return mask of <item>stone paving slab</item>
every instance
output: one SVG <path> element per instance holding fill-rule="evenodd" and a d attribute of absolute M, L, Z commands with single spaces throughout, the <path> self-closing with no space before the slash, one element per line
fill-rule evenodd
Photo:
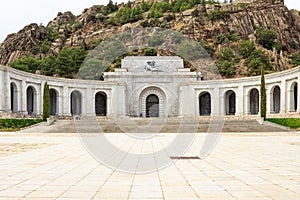
<path fill-rule="evenodd" d="M 288 133 L 264 134 L 223 134 L 216 146 L 209 156 L 201 160 L 178 160 L 168 167 L 161 170 L 146 174 L 133 174 L 123 173 L 106 167 L 93 158 L 82 145 L 80 138 L 69 134 L 52 135 L 48 134 L 30 134 L 4 133 L 0 134 L 0 147 L 6 144 L 26 144 L 26 152 L 22 151 L 12 154 L 8 154 L 0 157 L 0 199 L 140 199 L 247 199 L 254 199 L 258 200 L 271 199 L 300 199 L 300 133 Z M 132 139 L 126 140 L 124 136 L 113 134 L 106 134 L 107 138 L 116 145 L 123 145 L 124 151 L 129 145 L 134 144 L 128 150 L 134 152 L 148 152 L 155 151 L 146 143 L 132 143 Z M 198 134 L 194 144 L 185 155 L 198 155 L 199 147 L 205 138 L 204 134 Z M 174 136 L 169 134 L 166 136 L 162 135 L 165 143 Z M 28 144 L 34 144 L 35 148 L 28 150 Z M 38 144 L 44 144 L 37 148 Z"/>

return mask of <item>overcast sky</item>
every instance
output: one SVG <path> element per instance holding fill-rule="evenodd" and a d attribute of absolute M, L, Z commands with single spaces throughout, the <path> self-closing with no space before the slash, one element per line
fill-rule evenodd
<path fill-rule="evenodd" d="M 17 32 L 25 26 L 31 23 L 34 23 L 46 25 L 51 20 L 56 17 L 58 12 L 72 11 L 73 14 L 78 15 L 85 9 L 83 8 L 88 8 L 94 5 L 106 5 L 109 0 L 46 0 L 2 0 L 0 8 L 0 27 L 1 25 L 0 34 L 0 43 L 4 40 L 8 34 Z M 296 9 L 300 11 L 300 4 L 298 0 L 285 0 L 285 3 L 289 9 Z M 118 0 L 116 1 L 120 2 L 123 0 Z M 114 2 L 117 0 L 113 0 Z"/>

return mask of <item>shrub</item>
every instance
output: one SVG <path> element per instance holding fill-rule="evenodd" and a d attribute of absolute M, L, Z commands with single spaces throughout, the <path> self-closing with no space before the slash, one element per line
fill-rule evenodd
<path fill-rule="evenodd" d="M 150 48 L 146 48 L 145 50 L 144 48 L 143 55 L 146 56 L 156 56 L 157 55 L 157 51 L 154 49 Z"/>
<path fill-rule="evenodd" d="M 243 58 L 247 58 L 250 57 L 251 53 L 256 49 L 255 43 L 252 41 L 245 40 L 245 41 L 240 42 L 238 46 L 238 50 L 240 54 Z"/>
<path fill-rule="evenodd" d="M 272 50 L 276 43 L 275 40 L 277 39 L 277 35 L 275 31 L 270 29 L 268 29 L 258 28 L 257 31 L 258 36 L 258 40 L 259 44 L 260 44 L 264 47 L 270 50 Z"/>
<path fill-rule="evenodd" d="M 300 65 L 300 51 L 296 53 L 291 56 L 291 65 L 292 63 L 295 67 L 296 66 Z"/>
<path fill-rule="evenodd" d="M 155 34 L 150 38 L 149 37 L 148 44 L 150 47 L 160 46 L 162 43 L 163 45 L 164 39 L 161 35 Z"/>
<path fill-rule="evenodd" d="M 73 31 L 76 31 L 80 29 L 81 27 L 82 29 L 82 23 L 80 22 L 76 22 L 78 23 L 73 24 L 72 29 L 73 27 Z"/>
<path fill-rule="evenodd" d="M 226 36 L 223 34 L 221 34 L 217 36 L 214 43 L 217 44 L 215 45 L 221 44 L 226 40 Z"/>
<path fill-rule="evenodd" d="M 220 10 L 215 10 L 211 12 L 208 15 L 208 19 L 212 22 L 216 21 L 217 20 L 221 20 L 221 19 L 225 20 L 230 17 L 230 14 L 228 12 Z"/>
<path fill-rule="evenodd" d="M 42 119 L 0 119 L 0 131 L 16 131 L 20 130 L 20 128 L 26 127 L 34 124 L 42 122 Z"/>

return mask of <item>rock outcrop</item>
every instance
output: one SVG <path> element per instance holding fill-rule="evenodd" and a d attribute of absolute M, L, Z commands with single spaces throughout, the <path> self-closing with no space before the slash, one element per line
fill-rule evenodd
<path fill-rule="evenodd" d="M 47 31 L 44 26 L 40 26 L 36 24 L 31 24 L 27 26 L 26 26 L 20 31 L 17 33 L 12 34 L 8 35 L 5 41 L 1 44 L 0 45 L 0 63 L 5 65 L 14 61 L 20 57 L 24 55 L 28 55 L 31 52 L 32 48 L 38 45 L 44 40 L 47 38 Z"/>
<path fill-rule="evenodd" d="M 300 15 L 299 11 L 293 10 L 289 10 L 284 5 L 282 0 L 255 0 L 255 2 L 247 6 L 235 5 L 196 5 L 194 8 L 181 13 L 174 14 L 175 18 L 170 20 L 166 20 L 168 13 L 158 20 L 165 21 L 165 27 L 178 31 L 198 41 L 205 41 L 213 46 L 215 51 L 221 48 L 223 44 L 215 45 L 214 42 L 218 35 L 237 33 L 240 38 L 247 39 L 256 40 L 256 28 L 260 27 L 273 29 L 278 34 L 278 41 L 283 47 L 283 52 L 269 51 L 268 55 L 276 58 L 273 59 L 274 70 L 282 70 L 288 68 L 286 64 L 287 57 L 293 53 L 300 50 Z M 47 24 L 47 28 L 32 23 L 17 33 L 8 35 L 6 39 L 0 46 L 0 63 L 5 65 L 10 63 L 24 55 L 28 55 L 32 54 L 32 48 L 38 46 L 45 40 L 49 38 L 47 29 L 51 29 L 57 31 L 59 35 L 55 40 L 51 42 L 49 54 L 57 55 L 64 46 L 82 46 L 89 49 L 94 41 L 100 41 L 109 37 L 118 32 L 135 27 L 139 27 L 145 20 L 152 21 L 147 19 L 145 14 L 143 19 L 137 22 L 123 25 L 113 25 L 108 23 L 109 17 L 114 15 L 104 16 L 101 12 L 104 6 L 94 6 L 85 10 L 81 15 L 75 16 L 70 12 L 58 13 L 57 17 Z M 220 11 L 228 13 L 230 17 L 213 20 L 209 20 L 209 13 Z M 198 16 L 194 16 L 195 11 L 199 13 Z M 43 55 L 36 54 L 34 55 L 41 57 Z"/>

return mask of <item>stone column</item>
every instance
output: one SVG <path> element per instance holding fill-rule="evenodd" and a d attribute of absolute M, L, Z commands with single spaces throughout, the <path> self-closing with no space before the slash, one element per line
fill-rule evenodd
<path fill-rule="evenodd" d="M 93 91 L 91 87 L 89 86 L 88 85 L 86 92 L 86 97 L 85 95 L 86 103 L 86 104 L 82 106 L 85 107 L 86 107 L 86 115 L 89 116 L 96 116 L 95 109 L 95 96 L 93 95 Z"/>
<path fill-rule="evenodd" d="M 3 107 L 6 112 L 11 111 L 10 106 L 11 103 L 10 98 L 11 94 L 10 93 L 10 78 L 9 73 L 6 68 L 6 70 L 4 72 L 4 93 L 1 95 L 4 95 L 5 99 L 4 97 L 4 103 Z"/>
<path fill-rule="evenodd" d="M 299 75 L 298 76 L 297 84 L 298 88 L 297 95 L 297 108 L 296 112 L 299 113 L 300 113 L 300 73 L 298 72 Z"/>
<path fill-rule="evenodd" d="M 236 93 L 236 114 L 234 115 L 238 116 L 242 116 L 244 113 L 244 94 L 243 87 L 244 87 L 243 85 L 239 85 Z"/>
<path fill-rule="evenodd" d="M 214 116 L 221 116 L 221 112 L 220 97 L 220 88 L 217 86 L 215 86 L 211 92 L 211 115 Z"/>
<path fill-rule="evenodd" d="M 287 96 L 286 89 L 286 81 L 284 80 L 282 81 L 281 82 L 281 87 L 280 100 L 281 98 L 280 104 L 281 102 L 280 109 L 280 113 L 286 113 L 286 94 Z"/>
<path fill-rule="evenodd" d="M 39 91 L 37 91 L 37 114 L 41 115 L 42 113 L 43 115 L 43 101 L 44 91 L 44 87 L 45 81 L 43 81 L 45 80 L 41 81 L 41 84 L 38 88 L 37 86 L 37 90 L 41 90 Z"/>
<path fill-rule="evenodd" d="M 4 69 L 0 69 L 0 92 L 1 94 L 5 94 L 4 91 Z M 5 95 L 1 95 L 0 98 L 0 112 L 3 111 L 4 111 L 4 107 Z"/>
<path fill-rule="evenodd" d="M 86 87 L 83 91 L 82 89 L 81 96 L 82 94 L 81 99 L 82 97 L 81 102 L 81 115 L 83 116 L 87 116 L 87 99 L 92 97 L 87 97 L 87 91 Z"/>
<path fill-rule="evenodd" d="M 267 97 L 266 102 L 266 107 L 267 109 L 266 110 L 267 112 L 265 113 L 270 114 L 274 113 L 273 108 L 273 98 L 270 96 L 272 96 L 271 91 L 271 89 L 266 87 L 266 93 Z"/>
<path fill-rule="evenodd" d="M 116 114 L 119 116 L 126 116 L 126 111 L 128 106 L 126 102 L 126 91 L 125 86 L 120 86 L 120 85 L 116 87 L 116 92 L 114 96 L 114 103 L 116 104 L 116 108 L 115 113 Z M 107 115 L 112 114 L 110 110 L 112 106 L 111 104 L 113 96 L 109 95 L 107 98 Z"/>
<path fill-rule="evenodd" d="M 65 116 L 71 116 L 70 109 L 70 99 L 69 95 L 68 86 L 66 85 L 64 85 L 62 91 L 62 114 Z"/>
<path fill-rule="evenodd" d="M 21 113 L 25 114 L 29 114 L 27 112 L 27 98 L 26 83 L 24 77 L 21 83 L 20 94 L 21 92 L 21 97 L 20 102 L 21 100 L 21 105 L 20 109 Z"/>
<path fill-rule="evenodd" d="M 293 92 L 294 90 L 290 88 L 288 88 L 287 91 L 287 98 L 286 96 L 287 100 L 287 112 L 295 112 L 294 103 L 294 99 L 292 95 L 293 95 Z"/>

